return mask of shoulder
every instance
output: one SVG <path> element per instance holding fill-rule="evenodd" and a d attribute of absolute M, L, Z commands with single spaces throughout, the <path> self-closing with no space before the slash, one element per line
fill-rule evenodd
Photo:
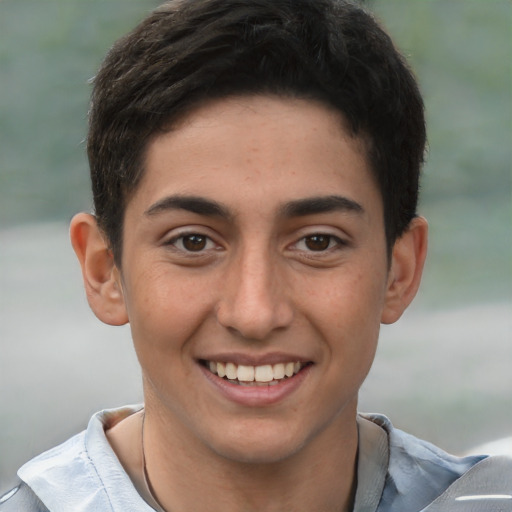
<path fill-rule="evenodd" d="M 421 512 L 443 512 L 447 510 L 455 512 L 465 512 L 469 510 L 476 512 L 512 511 L 512 455 L 496 455 L 487 457 L 473 466 L 459 478 L 440 496 Z"/>
<path fill-rule="evenodd" d="M 414 471 L 421 468 L 422 473 L 437 475 L 438 479 L 445 475 L 448 478 L 457 478 L 486 457 L 485 455 L 473 455 L 464 457 L 460 457 L 449 453 L 429 442 L 418 438 L 408 433 L 394 427 L 388 419 L 384 416 L 375 416 L 375 420 L 388 432 L 389 443 L 390 447 L 390 469 Z"/>
<path fill-rule="evenodd" d="M 25 483 L 19 488 L 30 490 L 48 508 L 43 510 L 63 510 L 77 512 L 103 511 L 146 510 L 145 503 L 139 495 L 111 447 L 104 431 L 116 421 L 137 411 L 137 407 L 126 407 L 118 409 L 102 411 L 94 415 L 89 422 L 87 429 L 58 446 L 36 457 L 18 469 L 18 476 Z M 14 510 L 25 512 L 26 509 L 13 507 L 5 510 Z M 19 491 L 15 491 L 6 503 L 13 499 Z M 26 512 L 34 512 L 29 507 Z M 0 512 L 4 511 L 0 506 Z"/>
<path fill-rule="evenodd" d="M 388 436 L 389 450 L 389 457 L 387 475 L 379 511 L 385 511 L 392 510 L 396 512 L 415 510 L 420 510 L 428 505 L 442 494 L 458 479 L 487 456 L 481 455 L 459 457 L 449 454 L 435 445 L 395 428 L 384 415 L 364 415 L 385 430 Z"/>
<path fill-rule="evenodd" d="M 13 507 L 5 510 L 17 510 L 21 512 L 44 511 L 53 509 L 56 502 L 62 501 L 63 496 L 86 498 L 84 493 L 91 492 L 95 478 L 95 473 L 88 456 L 85 444 L 85 431 L 74 436 L 63 443 L 37 456 L 23 465 L 18 471 L 18 476 L 21 480 L 20 484 L 7 494 L 5 502 Z M 29 503 L 39 504 L 44 503 L 47 508 L 30 508 Z M 24 507 L 15 508 L 19 502 Z M 0 512 L 4 512 L 4 509 L 0 506 Z"/>
<path fill-rule="evenodd" d="M 18 485 L 0 497 L 0 512 L 49 512 L 48 510 L 26 483 L 20 482 Z"/>

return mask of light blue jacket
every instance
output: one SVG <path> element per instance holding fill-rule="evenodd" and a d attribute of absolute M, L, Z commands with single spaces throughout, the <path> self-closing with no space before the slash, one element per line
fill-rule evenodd
<path fill-rule="evenodd" d="M 358 468 L 358 483 L 354 512 L 419 512 L 439 496 L 457 479 L 485 457 L 475 456 L 460 458 L 448 454 L 436 447 L 394 428 L 386 417 L 379 415 L 359 415 L 358 422 L 360 437 Z M 137 492 L 110 446 L 104 433 L 104 422 L 107 415 L 122 413 L 128 415 L 139 409 L 131 407 L 113 411 L 102 411 L 91 418 L 87 430 L 73 437 L 64 443 L 38 456 L 20 468 L 18 474 L 23 483 L 21 488 L 28 486 L 50 512 L 155 512 Z M 20 512 L 45 511 L 42 505 L 16 509 L 16 494 L 13 490 L 12 497 L 0 501 L 0 512 L 14 510 Z"/>

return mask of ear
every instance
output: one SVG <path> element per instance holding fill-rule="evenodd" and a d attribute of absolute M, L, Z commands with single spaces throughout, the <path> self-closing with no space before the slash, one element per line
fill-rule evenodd
<path fill-rule="evenodd" d="M 102 232 L 98 226 L 94 216 L 86 213 L 79 213 L 72 219 L 70 227 L 70 236 L 73 248 L 77 256 L 81 266 L 85 290 L 90 307 L 96 316 L 105 323 L 111 325 L 125 325 L 128 321 L 122 289 L 120 273 L 114 262 L 113 255 Z"/>
<path fill-rule="evenodd" d="M 422 217 L 417 217 L 412 220 L 407 229 L 395 243 L 392 251 L 391 262 L 389 273 L 384 307 L 380 321 L 385 324 L 390 324 L 397 321 L 412 301 L 416 294 L 420 283 L 427 251 L 428 227 L 427 221 Z"/>

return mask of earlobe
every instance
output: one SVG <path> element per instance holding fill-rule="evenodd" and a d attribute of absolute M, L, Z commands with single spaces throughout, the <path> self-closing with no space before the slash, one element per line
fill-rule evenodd
<path fill-rule="evenodd" d="M 419 287 L 427 251 L 428 229 L 427 221 L 422 217 L 417 217 L 412 220 L 407 229 L 395 243 L 393 248 L 384 307 L 380 321 L 385 324 L 391 324 L 398 320 L 415 296 Z"/>
<path fill-rule="evenodd" d="M 113 256 L 99 227 L 94 216 L 86 213 L 79 213 L 72 219 L 70 227 L 70 236 L 73 248 L 81 265 L 83 280 L 89 305 L 97 317 L 106 324 L 113 325 L 125 325 L 128 321 L 122 289 L 120 272 L 115 264 Z"/>

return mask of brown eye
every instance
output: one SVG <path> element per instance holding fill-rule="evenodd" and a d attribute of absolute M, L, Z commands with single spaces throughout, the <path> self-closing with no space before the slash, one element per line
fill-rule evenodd
<path fill-rule="evenodd" d="M 331 236 L 325 235 L 313 235 L 305 238 L 304 240 L 307 248 L 312 251 L 323 251 L 329 248 L 331 241 Z"/>
<path fill-rule="evenodd" d="M 207 237 L 202 235 L 196 234 L 187 235 L 182 237 L 182 243 L 184 248 L 189 251 L 199 251 L 203 250 L 206 246 L 207 242 Z"/>

